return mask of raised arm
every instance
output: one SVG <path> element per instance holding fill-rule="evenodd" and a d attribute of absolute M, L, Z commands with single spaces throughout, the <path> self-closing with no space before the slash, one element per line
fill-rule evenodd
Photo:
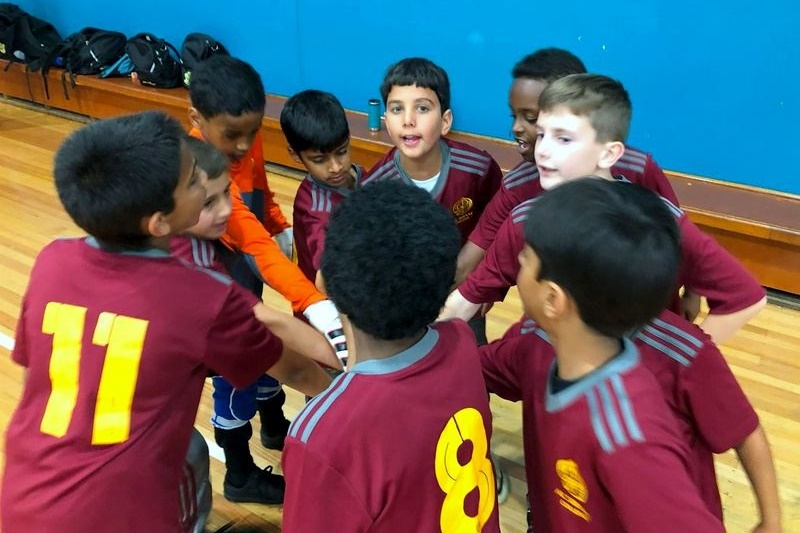
<path fill-rule="evenodd" d="M 458 317 L 467 320 L 473 317 L 482 304 L 503 301 L 509 288 L 515 285 L 519 267 L 518 255 L 524 246 L 522 227 L 525 218 L 523 213 L 518 216 L 509 216 L 500 228 L 494 241 L 487 251 L 485 256 L 475 270 L 469 274 L 457 290 L 451 293 L 440 316 L 441 319 Z"/>
<path fill-rule="evenodd" d="M 335 355 L 331 346 L 321 334 L 309 325 L 292 316 L 273 309 L 265 305 L 261 304 L 254 309 L 257 318 L 270 329 L 270 331 L 280 338 L 285 346 L 303 356 L 329 367 L 340 370 L 342 369 L 341 363 Z"/>
<path fill-rule="evenodd" d="M 278 245 L 260 222 L 242 200 L 240 191 L 235 183 L 231 183 L 232 212 L 225 235 L 221 239 L 227 246 L 252 256 L 263 279 L 275 290 L 290 302 L 294 311 L 302 311 L 312 304 L 326 299 L 303 274 L 296 265 L 286 258 Z"/>

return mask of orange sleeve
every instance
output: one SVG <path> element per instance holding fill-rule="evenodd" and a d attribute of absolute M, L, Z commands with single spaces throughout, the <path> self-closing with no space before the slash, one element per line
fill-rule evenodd
<path fill-rule="evenodd" d="M 274 195 L 269 186 L 266 173 L 263 151 L 262 137 L 260 131 L 254 140 L 253 150 L 254 166 L 253 171 L 255 175 L 253 181 L 255 183 L 263 183 L 264 187 L 264 225 L 273 236 L 292 226 L 286 219 L 279 205 L 274 199 Z"/>
<path fill-rule="evenodd" d="M 264 280 L 291 303 L 293 311 L 302 312 L 310 305 L 326 298 L 302 273 L 298 267 L 284 256 L 277 244 L 267 232 L 261 223 L 243 202 L 238 186 L 231 182 L 232 211 L 225 235 L 220 239 L 223 243 L 233 249 L 249 255 L 253 257 Z"/>

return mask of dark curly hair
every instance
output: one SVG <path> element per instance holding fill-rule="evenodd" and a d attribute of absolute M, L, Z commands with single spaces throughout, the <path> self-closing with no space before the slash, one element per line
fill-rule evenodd
<path fill-rule="evenodd" d="M 436 319 L 453 283 L 459 246 L 459 236 L 453 217 L 424 190 L 395 181 L 386 181 L 367 185 L 351 194 L 332 215 L 327 229 L 325 249 L 321 260 L 321 269 L 329 297 L 357 328 L 378 339 L 393 340 L 413 337 Z"/>

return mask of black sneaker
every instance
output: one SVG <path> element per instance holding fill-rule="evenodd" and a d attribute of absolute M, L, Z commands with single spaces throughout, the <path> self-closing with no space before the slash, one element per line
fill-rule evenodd
<path fill-rule="evenodd" d="M 290 422 L 284 418 L 280 423 L 276 424 L 279 427 L 269 427 L 262 425 L 260 432 L 260 438 L 262 445 L 266 448 L 279 451 L 283 450 L 285 438 L 288 432 Z"/>
<path fill-rule="evenodd" d="M 223 485 L 223 494 L 226 499 L 233 502 L 244 503 L 282 504 L 284 500 L 285 486 L 285 481 L 283 477 L 272 473 L 272 466 L 268 466 L 262 470 L 254 470 L 250 475 L 245 485 L 241 487 L 237 487 L 230 484 L 226 475 Z"/>

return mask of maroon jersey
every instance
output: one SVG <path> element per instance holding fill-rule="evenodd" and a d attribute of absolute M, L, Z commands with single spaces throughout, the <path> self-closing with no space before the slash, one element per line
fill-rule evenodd
<path fill-rule="evenodd" d="M 479 218 L 499 187 L 502 180 L 502 173 L 498 164 L 487 152 L 458 141 L 442 138 L 440 142 L 442 153 L 442 165 L 439 179 L 431 195 L 453 215 L 461 236 L 462 246 L 477 224 Z M 405 173 L 400 164 L 399 152 L 393 147 L 369 172 L 361 183 L 365 184 L 386 179 L 397 179 L 413 185 L 413 180 Z"/>
<path fill-rule="evenodd" d="M 398 533 L 417 531 L 499 532 L 495 482 L 488 449 L 491 437 L 491 414 L 474 337 L 466 324 L 459 320 L 434 324 L 415 345 L 387 359 L 358 362 L 304 408 L 292 424 L 283 451 L 283 472 L 287 481 L 283 515 L 284 533 L 310 533 L 336 531 Z"/>
<path fill-rule="evenodd" d="M 178 258 L 187 263 L 209 269 L 221 274 L 228 275 L 228 271 L 223 264 L 222 259 L 219 255 L 213 241 L 188 235 L 179 235 L 171 238 L 170 243 L 170 252 L 174 257 Z M 256 304 L 259 300 L 254 297 Z"/>
<path fill-rule="evenodd" d="M 759 425 L 758 416 L 736 380 L 722 354 L 708 335 L 695 325 L 668 311 L 664 312 L 630 337 L 639 350 L 643 364 L 655 377 L 661 387 L 668 406 L 677 420 L 682 441 L 689 445 L 688 471 L 709 511 L 722 520 L 722 506 L 714 467 L 713 454 L 727 451 L 741 444 Z M 547 336 L 534 321 L 524 318 L 508 330 L 503 339 L 535 334 L 546 340 Z"/>
<path fill-rule="evenodd" d="M 675 216 L 681 232 L 681 263 L 678 279 L 678 285 L 706 297 L 711 314 L 726 314 L 738 311 L 756 303 L 764 297 L 765 291 L 745 268 L 712 238 L 699 230 L 682 211 L 667 200 L 662 198 Z M 518 205 L 502 225 L 482 261 L 466 278 L 459 287 L 459 292 L 469 301 L 475 303 L 485 303 L 502 300 L 510 287 L 516 284 L 516 278 L 520 267 L 517 254 L 524 248 L 524 225 L 530 209 L 534 208 L 535 198 Z M 679 299 L 677 290 L 670 308 L 676 312 L 679 308 Z"/>
<path fill-rule="evenodd" d="M 28 370 L 22 397 L 8 427 L 1 506 L 4 533 L 83 533 L 93 531 L 177 533 L 181 531 L 179 489 L 184 462 L 203 384 L 210 367 L 241 387 L 250 384 L 280 357 L 283 344 L 255 319 L 252 309 L 257 299 L 226 277 L 187 264 L 158 249 L 137 253 L 114 253 L 100 250 L 92 238 L 55 241 L 42 250 L 33 268 L 18 324 L 13 359 Z"/>
<path fill-rule="evenodd" d="M 705 506 L 687 471 L 688 452 L 679 435 L 676 422 L 665 403 L 654 377 L 640 362 L 637 348 L 626 338 L 620 354 L 582 379 L 571 383 L 559 382 L 556 376 L 556 362 L 551 344 L 536 335 L 523 335 L 505 339 L 480 347 L 484 376 L 490 390 L 509 400 L 523 402 L 523 442 L 533 530 L 556 533 L 597 532 L 723 532 L 722 523 Z"/>
<path fill-rule="evenodd" d="M 469 237 L 470 241 L 485 250 L 491 245 L 499 228 L 514 208 L 524 201 L 538 196 L 543 192 L 539 180 L 538 169 L 534 163 L 523 161 L 505 175 L 500 188 L 481 216 L 477 225 Z M 656 192 L 677 206 L 677 198 L 668 179 L 649 153 L 645 153 L 631 147 L 626 147 L 623 155 L 611 169 L 612 174 L 623 176 L 630 181 L 641 185 Z"/>
<path fill-rule="evenodd" d="M 350 189 L 333 187 L 314 179 L 309 173 L 299 186 L 294 201 L 293 215 L 294 241 L 298 266 L 305 276 L 313 283 L 316 279 L 316 274 L 320 267 L 321 256 L 324 249 L 325 231 L 332 211 L 341 201 L 351 193 Z M 362 180 L 363 168 L 354 164 L 356 185 Z"/>

